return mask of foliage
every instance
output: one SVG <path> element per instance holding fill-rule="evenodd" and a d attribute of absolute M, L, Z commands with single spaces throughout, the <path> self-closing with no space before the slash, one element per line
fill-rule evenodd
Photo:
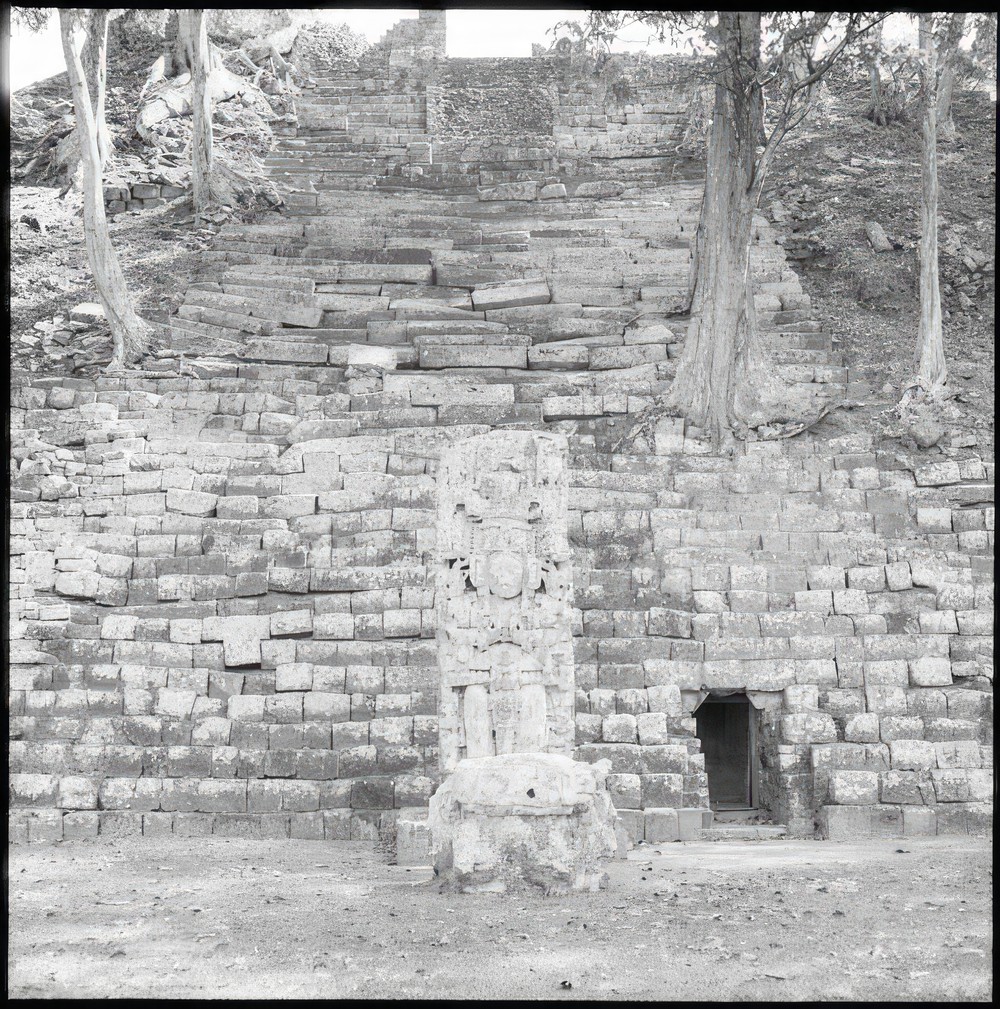
<path fill-rule="evenodd" d="M 48 22 L 52 8 L 26 7 L 11 6 L 11 23 L 30 32 L 36 33 L 42 30 Z"/>

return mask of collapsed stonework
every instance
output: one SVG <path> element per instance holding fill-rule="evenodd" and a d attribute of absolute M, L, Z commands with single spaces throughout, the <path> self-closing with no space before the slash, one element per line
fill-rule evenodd
<path fill-rule="evenodd" d="M 865 432 L 746 443 L 734 457 L 716 456 L 691 426 L 668 418 L 634 443 L 625 436 L 672 381 L 684 339 L 690 244 L 699 213 L 698 159 L 675 149 L 691 124 L 680 59 L 658 93 L 661 64 L 625 65 L 612 87 L 570 57 L 536 57 L 554 71 L 552 133 L 503 113 L 522 136 L 477 136 L 467 101 L 436 134 L 433 83 L 451 62 L 413 35 L 392 62 L 392 38 L 367 62 L 311 67 L 317 88 L 298 102 L 299 124 L 268 159 L 289 211 L 257 225 L 226 225 L 205 254 L 163 348 L 139 372 L 94 378 L 30 380 L 13 392 L 10 668 L 12 838 L 45 839 L 125 832 L 359 838 L 390 834 L 402 811 L 425 807 L 440 782 L 438 608 L 433 573 L 441 457 L 453 443 L 494 430 L 557 432 L 568 440 L 568 539 L 573 568 L 574 759 L 610 762 L 613 802 L 633 841 L 698 837 L 706 804 L 748 806 L 795 834 L 836 838 L 984 830 L 989 823 L 992 780 L 993 463 L 961 448 L 912 453 Z M 833 336 L 815 318 L 774 228 L 758 219 L 752 257 L 758 314 L 785 378 L 844 397 L 859 392 Z M 495 61 L 497 82 L 535 88 L 522 63 Z M 741 725 L 740 754 L 715 733 Z"/>
<path fill-rule="evenodd" d="M 496 431 L 461 442 L 444 455 L 438 475 L 437 571 L 434 583 L 438 604 L 438 658 L 441 671 L 439 727 L 441 766 L 446 778 L 430 800 L 429 824 L 435 870 L 445 885 L 466 891 L 498 891 L 527 883 L 551 892 L 597 888 L 604 877 L 599 862 L 616 852 L 615 814 L 607 788 L 608 760 L 592 765 L 574 762 L 574 697 L 570 552 L 567 536 L 566 442 L 560 435 Z"/>

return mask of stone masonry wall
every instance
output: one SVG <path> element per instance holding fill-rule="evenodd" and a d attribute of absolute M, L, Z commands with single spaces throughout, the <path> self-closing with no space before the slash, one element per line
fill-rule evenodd
<path fill-rule="evenodd" d="M 296 102 L 300 136 L 312 135 L 334 156 L 341 152 L 329 130 L 342 131 L 355 160 L 333 156 L 327 162 L 344 183 L 360 188 L 390 180 L 412 187 L 452 190 L 527 180 L 569 181 L 578 178 L 654 180 L 700 178 L 702 164 L 697 135 L 702 116 L 694 60 L 674 57 L 617 56 L 598 68 L 593 60 L 549 54 L 535 58 L 460 59 L 437 56 L 398 60 L 390 59 L 393 31 L 356 66 L 309 67 L 318 84 Z M 415 33 L 420 23 L 410 19 L 396 27 Z"/>
<path fill-rule="evenodd" d="M 503 189 L 504 173 L 524 175 L 537 135 L 504 145 L 476 136 L 426 193 L 396 173 L 411 144 L 428 144 L 416 78 L 393 69 L 391 92 L 340 64 L 311 108 L 311 125 L 285 140 L 270 162 L 287 199 L 285 216 L 259 225 L 227 225 L 214 240 L 158 354 L 127 375 L 21 382 L 11 400 L 11 836 L 40 839 L 124 832 L 371 838 L 390 830 L 400 808 L 425 805 L 437 783 L 437 668 L 433 567 L 437 460 L 452 441 L 503 426 L 559 431 L 569 439 L 569 532 L 574 572 L 577 759 L 611 759 L 616 804 L 632 837 L 658 842 L 689 833 L 710 799 L 693 711 L 712 690 L 744 690 L 760 713 L 763 804 L 791 833 L 836 838 L 982 830 L 989 823 L 992 773 L 993 464 L 957 447 L 912 454 L 860 432 L 746 444 L 734 457 L 715 455 L 692 427 L 667 418 L 643 434 L 649 408 L 670 386 L 684 339 L 683 301 L 699 195 L 681 154 L 653 140 L 654 157 L 669 158 L 644 180 L 628 180 L 616 154 L 642 151 L 647 129 L 667 135 L 672 111 L 622 111 L 624 123 L 582 104 L 593 82 L 573 84 L 556 129 L 578 140 L 568 163 L 600 177 L 543 200 L 534 183 Z M 817 322 L 772 228 L 758 221 L 752 257 L 758 313 L 785 379 L 839 396 L 856 388 L 831 336 Z M 494 189 L 468 192 L 461 167 L 494 172 Z M 337 126 L 346 100 L 360 125 Z"/>
<path fill-rule="evenodd" d="M 428 92 L 431 125 L 436 137 L 467 136 L 483 138 L 527 137 L 535 135 L 552 136 L 558 84 L 561 73 L 560 60 L 546 58 L 510 59 L 451 59 L 445 60 L 438 68 Z"/>
<path fill-rule="evenodd" d="M 14 487 L 12 542 L 15 620 L 11 653 L 12 789 L 21 827 L 41 836 L 88 834 L 100 829 L 244 832 L 299 836 L 373 837 L 397 808 L 426 803 L 437 777 L 433 588 L 425 572 L 434 537 L 434 448 L 471 431 L 442 422 L 446 406 L 412 406 L 421 379 L 415 374 L 394 419 L 416 425 L 393 434 L 351 433 L 343 422 L 308 419 L 340 396 L 371 397 L 379 385 L 313 369 L 235 364 L 216 378 L 153 377 L 35 384 L 15 400 L 15 457 L 23 460 Z M 578 758 L 613 760 L 616 800 L 635 836 L 643 836 L 643 809 L 703 807 L 707 796 L 689 711 L 708 688 L 745 688 L 762 702 L 776 816 L 800 832 L 811 832 L 815 817 L 826 834 L 977 829 L 991 794 L 991 507 L 977 503 L 991 492 L 979 460 L 921 465 L 853 442 L 750 447 L 735 463 L 709 456 L 668 426 L 645 468 L 621 456 L 618 470 L 592 469 L 610 432 L 605 421 L 577 423 L 572 525 L 580 622 L 576 644 Z"/>

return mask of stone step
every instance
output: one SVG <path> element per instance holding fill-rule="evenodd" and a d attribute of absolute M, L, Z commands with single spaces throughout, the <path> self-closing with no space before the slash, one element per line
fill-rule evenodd
<path fill-rule="evenodd" d="M 778 840 L 787 836 L 788 831 L 786 826 L 781 825 L 716 824 L 700 831 L 699 839 L 706 841 L 759 841 Z"/>

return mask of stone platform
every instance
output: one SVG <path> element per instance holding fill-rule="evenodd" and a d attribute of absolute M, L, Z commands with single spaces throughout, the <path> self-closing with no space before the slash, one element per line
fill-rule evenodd
<path fill-rule="evenodd" d="M 463 760 L 431 799 L 429 816 L 435 872 L 444 888 L 470 892 L 501 892 L 524 887 L 539 888 L 550 894 L 581 890 L 597 891 L 606 879 L 600 863 L 616 853 L 615 814 L 606 782 L 610 763 L 584 764 L 556 754 L 530 754 L 518 753 Z"/>

